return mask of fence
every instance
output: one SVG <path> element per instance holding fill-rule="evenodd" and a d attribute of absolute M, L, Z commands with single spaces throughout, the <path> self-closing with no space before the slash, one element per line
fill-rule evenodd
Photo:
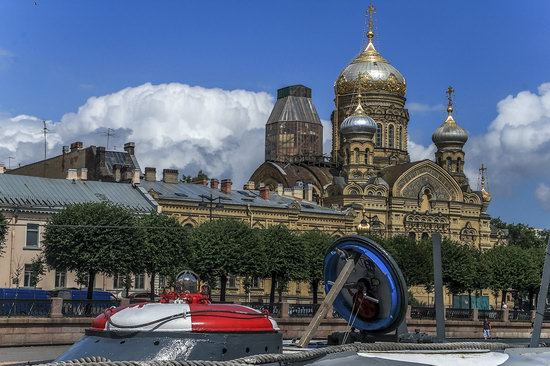
<path fill-rule="evenodd" d="M 289 304 L 288 315 L 291 317 L 313 317 L 318 309 L 320 305 L 321 304 Z"/>
<path fill-rule="evenodd" d="M 22 316 L 45 317 L 49 316 L 51 309 L 51 299 L 42 299 L 38 300 L 30 299 L 2 299 L 0 302 L 0 316 Z"/>
<path fill-rule="evenodd" d="M 411 319 L 427 320 L 431 320 L 435 319 L 435 308 L 427 307 L 412 307 L 411 310 Z"/>
<path fill-rule="evenodd" d="M 266 303 L 252 302 L 254 303 L 242 303 L 242 305 L 247 306 L 256 310 L 261 311 L 266 311 L 271 315 L 275 317 L 277 317 L 280 313 L 281 315 L 281 303 L 276 303 L 272 304 Z"/>
<path fill-rule="evenodd" d="M 461 309 L 447 308 L 446 311 L 446 319 L 453 320 L 473 320 L 473 309 Z"/>
<path fill-rule="evenodd" d="M 63 300 L 62 309 L 62 315 L 68 317 L 94 317 L 102 313 L 107 308 L 119 306 L 120 301 L 112 300 Z"/>

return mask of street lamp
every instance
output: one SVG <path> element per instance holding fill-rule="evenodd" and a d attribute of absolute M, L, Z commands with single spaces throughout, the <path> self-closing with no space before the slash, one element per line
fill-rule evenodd
<path fill-rule="evenodd" d="M 358 234 L 367 234 L 371 232 L 371 230 L 379 230 L 382 223 L 377 217 L 377 216 L 372 217 L 370 214 L 367 216 L 365 207 L 362 211 L 362 215 L 363 217 L 359 224 L 357 226 L 357 230 Z"/>
<path fill-rule="evenodd" d="M 200 207 L 209 207 L 209 217 L 210 221 L 212 220 L 213 216 L 213 209 L 214 207 L 219 209 L 224 207 L 224 206 L 221 202 L 221 196 L 215 197 L 211 194 L 208 196 L 204 195 L 200 195 L 201 199 L 201 202 L 197 205 Z M 214 203 L 217 201 L 216 205 Z"/>

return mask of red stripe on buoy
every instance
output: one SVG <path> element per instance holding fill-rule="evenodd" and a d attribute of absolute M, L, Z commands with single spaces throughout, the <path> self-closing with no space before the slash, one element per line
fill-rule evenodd
<path fill-rule="evenodd" d="M 269 317 L 265 314 L 241 305 L 223 304 L 190 304 L 190 309 L 193 332 L 275 332 L 273 324 Z"/>

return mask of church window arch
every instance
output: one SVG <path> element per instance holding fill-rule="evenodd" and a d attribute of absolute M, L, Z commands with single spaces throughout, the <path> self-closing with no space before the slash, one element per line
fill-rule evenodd
<path fill-rule="evenodd" d="M 452 170 L 452 161 L 451 157 L 447 157 L 446 161 L 447 163 L 447 169 L 450 173 Z"/>
<path fill-rule="evenodd" d="M 376 138 L 376 145 L 377 147 L 381 147 L 382 145 L 382 125 L 379 123 L 377 123 Z"/>
<path fill-rule="evenodd" d="M 364 164 L 368 165 L 369 163 L 369 151 L 367 148 L 365 151 L 364 160 Z"/>
<path fill-rule="evenodd" d="M 400 126 L 398 126 L 397 131 L 397 137 L 398 141 L 397 146 L 400 150 L 403 150 L 402 135 L 402 127 Z"/>
<path fill-rule="evenodd" d="M 370 189 L 367 193 L 368 196 L 373 196 L 374 194 L 375 193 L 371 190 Z"/>
<path fill-rule="evenodd" d="M 413 240 L 416 240 L 416 233 L 412 231 L 408 233 L 408 237 Z"/>
<path fill-rule="evenodd" d="M 462 172 L 463 162 L 462 164 L 462 160 L 459 156 L 459 158 L 457 158 L 457 172 L 461 173 Z"/>
<path fill-rule="evenodd" d="M 388 147 L 393 148 L 395 147 L 395 129 L 393 125 L 389 125 L 388 130 Z"/>
<path fill-rule="evenodd" d="M 355 164 L 359 164 L 360 162 L 359 153 L 359 149 L 357 148 L 355 149 L 354 150 L 354 162 Z"/>
<path fill-rule="evenodd" d="M 381 196 L 384 194 L 382 192 L 378 191 L 377 194 L 377 196 Z"/>
<path fill-rule="evenodd" d="M 430 236 L 427 232 L 423 232 L 421 236 L 421 240 L 429 240 Z"/>
<path fill-rule="evenodd" d="M 357 195 L 358 193 L 359 192 L 355 189 L 350 189 L 349 192 L 350 195 Z"/>

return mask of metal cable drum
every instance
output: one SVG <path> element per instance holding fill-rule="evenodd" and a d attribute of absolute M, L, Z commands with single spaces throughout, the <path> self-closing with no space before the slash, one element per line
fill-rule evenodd
<path fill-rule="evenodd" d="M 324 281 L 326 294 L 330 289 L 345 265 L 347 257 L 356 260 L 355 268 L 333 304 L 333 309 L 354 328 L 368 333 L 379 334 L 388 333 L 398 328 L 405 316 L 408 303 L 407 294 L 407 287 L 401 271 L 391 256 L 374 240 L 361 236 L 356 235 L 343 237 L 334 242 L 327 252 L 324 261 Z"/>

